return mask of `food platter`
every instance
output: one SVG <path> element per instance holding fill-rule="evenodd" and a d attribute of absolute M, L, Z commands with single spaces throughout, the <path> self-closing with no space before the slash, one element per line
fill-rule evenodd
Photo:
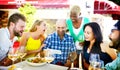
<path fill-rule="evenodd" d="M 45 58 L 31 57 L 29 58 L 27 58 L 26 61 L 27 64 L 33 66 L 41 66 L 46 64 L 47 62 L 45 59 Z"/>

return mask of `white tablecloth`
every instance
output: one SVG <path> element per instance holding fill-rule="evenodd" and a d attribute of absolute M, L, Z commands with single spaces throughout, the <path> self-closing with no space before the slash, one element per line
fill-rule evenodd
<path fill-rule="evenodd" d="M 26 61 L 20 63 L 14 64 L 16 65 L 17 69 L 14 69 L 16 70 L 20 70 L 18 68 L 20 68 L 22 67 L 22 70 L 67 70 L 68 68 L 69 67 L 60 66 L 51 64 L 47 64 L 40 66 L 33 66 L 29 65 L 26 63 L 24 62 Z M 7 67 L 0 67 L 0 70 L 6 70 L 11 66 Z"/>

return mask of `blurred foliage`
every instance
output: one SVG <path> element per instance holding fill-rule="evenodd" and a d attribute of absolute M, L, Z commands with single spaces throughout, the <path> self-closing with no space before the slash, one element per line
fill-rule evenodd
<path fill-rule="evenodd" d="M 57 19 L 44 19 L 44 22 L 45 20 L 47 24 L 47 28 L 46 33 L 45 31 L 46 36 L 52 33 L 56 30 L 55 24 Z"/>
<path fill-rule="evenodd" d="M 18 9 L 20 12 L 22 14 L 26 17 L 27 21 L 26 27 L 25 31 L 28 31 L 33 23 L 33 22 L 35 18 L 34 19 L 34 15 L 36 12 L 36 8 L 30 4 L 28 3 L 27 3 L 23 5 L 19 8 Z"/>
<path fill-rule="evenodd" d="M 120 6 L 120 0 L 108 0 L 113 2 Z"/>

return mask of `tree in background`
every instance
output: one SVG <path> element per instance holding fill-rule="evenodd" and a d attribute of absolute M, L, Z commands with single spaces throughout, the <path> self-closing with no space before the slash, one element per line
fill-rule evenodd
<path fill-rule="evenodd" d="M 120 6 L 120 0 L 108 0 L 113 2 Z"/>
<path fill-rule="evenodd" d="M 18 9 L 20 12 L 22 14 L 26 17 L 27 21 L 27 23 L 25 31 L 28 31 L 32 24 L 33 24 L 34 20 L 35 20 L 34 15 L 36 12 L 36 8 L 30 4 L 28 3 L 27 3 L 23 5 L 19 8 Z"/>

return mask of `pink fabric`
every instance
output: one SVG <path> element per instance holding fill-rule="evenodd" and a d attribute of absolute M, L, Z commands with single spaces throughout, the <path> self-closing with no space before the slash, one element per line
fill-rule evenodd
<path fill-rule="evenodd" d="M 112 2 L 108 1 L 95 0 L 94 5 L 94 13 L 103 14 L 116 14 L 120 15 L 120 6 L 119 6 Z"/>

